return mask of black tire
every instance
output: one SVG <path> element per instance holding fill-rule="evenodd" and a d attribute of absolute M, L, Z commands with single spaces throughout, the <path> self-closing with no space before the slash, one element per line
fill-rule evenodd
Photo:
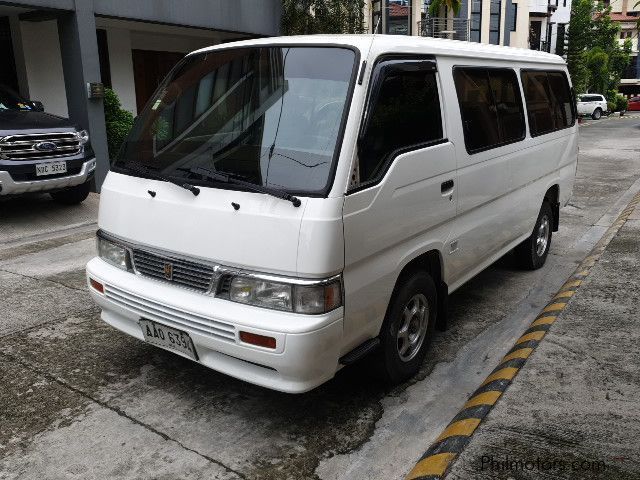
<path fill-rule="evenodd" d="M 602 111 L 600 108 L 596 108 L 594 112 L 593 112 L 591 116 L 593 120 L 598 120 L 600 119 L 602 115 Z"/>
<path fill-rule="evenodd" d="M 81 203 L 88 197 L 90 190 L 90 182 L 86 182 L 82 184 L 51 193 L 51 197 L 57 202 L 66 205 L 75 205 Z"/>
<path fill-rule="evenodd" d="M 423 271 L 415 271 L 400 279 L 392 296 L 388 310 L 380 333 L 381 347 L 378 353 L 379 371 L 385 382 L 392 384 L 402 383 L 417 373 L 424 360 L 435 327 L 437 314 L 437 291 L 434 283 L 430 275 Z M 406 359 L 401 358 L 400 345 L 401 341 L 398 337 L 398 332 L 404 321 L 404 311 L 410 306 L 412 301 L 417 302 L 425 299 L 427 309 L 421 318 L 427 319 L 424 334 L 420 343 L 416 342 L 414 352 L 405 351 Z M 406 342 L 410 343 L 412 329 L 409 328 Z M 415 319 L 412 319 L 407 323 L 411 324 Z M 416 322 L 420 323 L 419 317 Z M 414 329 L 414 334 L 418 331 Z"/>
<path fill-rule="evenodd" d="M 514 251 L 519 265 L 523 268 L 529 270 L 535 270 L 540 268 L 545 264 L 551 244 L 552 236 L 552 227 L 554 222 L 553 211 L 546 199 L 543 203 L 533 230 L 529 238 L 516 247 Z M 540 237 L 545 235 L 547 239 L 544 245 Z M 546 227 L 545 234 L 543 235 L 542 230 L 546 221 Z"/>

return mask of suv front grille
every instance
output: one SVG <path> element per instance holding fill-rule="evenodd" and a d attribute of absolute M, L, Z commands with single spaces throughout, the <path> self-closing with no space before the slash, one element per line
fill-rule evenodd
<path fill-rule="evenodd" d="M 67 157 L 79 154 L 82 150 L 82 146 L 79 139 L 74 132 L 59 133 L 25 134 L 7 136 L 0 140 L 0 159 L 11 160 L 31 160 L 57 158 Z M 49 143 L 55 145 L 55 149 L 47 150 L 39 150 L 36 146 L 45 143 Z"/>
<path fill-rule="evenodd" d="M 133 249 L 133 266 L 135 271 L 143 275 L 160 279 L 178 285 L 203 292 L 208 292 L 212 285 L 214 274 L 214 270 L 212 266 L 191 261 L 158 255 L 150 252 L 138 249 Z"/>

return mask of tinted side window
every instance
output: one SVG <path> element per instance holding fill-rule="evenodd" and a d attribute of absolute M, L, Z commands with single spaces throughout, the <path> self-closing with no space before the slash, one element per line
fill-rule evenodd
<path fill-rule="evenodd" d="M 399 66 L 397 61 L 381 62 L 375 69 L 378 76 L 373 90 L 365 131 L 359 143 L 359 168 L 360 184 L 372 183 L 384 174 L 386 167 L 396 154 L 403 150 L 417 148 L 441 139 L 443 135 L 440 105 L 435 71 L 420 68 L 416 63 L 416 68 L 404 69 Z"/>
<path fill-rule="evenodd" d="M 553 109 L 556 127 L 558 129 L 566 128 L 573 125 L 575 120 L 572 96 L 566 76 L 560 72 L 548 72 L 548 80 L 553 100 Z M 600 102 L 603 99 L 599 97 Z"/>
<path fill-rule="evenodd" d="M 524 139 L 525 134 L 524 115 L 520 91 L 515 71 L 508 69 L 457 68 L 454 71 L 454 79 L 461 112 L 466 148 L 471 153 L 496 147 Z"/>
<path fill-rule="evenodd" d="M 528 114 L 530 131 L 532 136 L 541 135 L 572 126 L 575 121 L 571 92 L 565 75 L 560 72 L 528 71 L 522 71 L 522 79 Z"/>

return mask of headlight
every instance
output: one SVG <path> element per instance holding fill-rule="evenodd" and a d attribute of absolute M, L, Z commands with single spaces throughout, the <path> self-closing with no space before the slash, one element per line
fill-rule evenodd
<path fill-rule="evenodd" d="M 76 132 L 76 135 L 79 140 L 81 145 L 83 145 L 89 142 L 89 134 L 87 130 L 82 130 L 78 132 Z"/>
<path fill-rule="evenodd" d="M 306 286 L 281 282 L 268 281 L 263 279 L 243 276 L 235 276 L 231 278 L 228 293 L 230 301 L 278 310 L 307 314 L 319 314 L 328 312 L 342 305 L 342 295 L 340 279 L 324 284 Z"/>
<path fill-rule="evenodd" d="M 123 247 L 102 237 L 98 236 L 97 239 L 97 246 L 98 256 L 113 265 L 124 270 L 128 270 L 130 265 L 129 257 L 127 250 Z"/>
<path fill-rule="evenodd" d="M 280 310 L 287 310 L 291 311 L 292 302 L 291 285 L 254 279 L 247 277 L 236 277 L 232 279 L 229 294 L 230 300 L 241 303 L 250 304 L 263 307 Z"/>
<path fill-rule="evenodd" d="M 294 304 L 294 310 L 299 313 L 312 314 L 318 314 L 330 311 L 342 305 L 342 298 L 341 285 L 339 281 L 335 281 L 329 284 L 313 286 L 296 286 L 294 290 L 295 291 Z"/>

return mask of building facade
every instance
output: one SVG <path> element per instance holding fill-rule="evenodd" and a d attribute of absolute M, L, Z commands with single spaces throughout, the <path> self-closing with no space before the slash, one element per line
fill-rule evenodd
<path fill-rule="evenodd" d="M 463 0 L 457 16 L 443 7 L 436 17 L 429 15 L 430 0 L 372 0 L 366 3 L 365 15 L 368 31 L 389 34 L 430 36 L 524 48 L 528 48 L 528 4 L 528 0 Z"/>
<path fill-rule="evenodd" d="M 638 20 L 640 20 L 640 5 L 636 6 L 637 0 L 613 0 L 610 4 L 612 11 L 611 16 L 612 20 L 620 24 L 621 29 L 619 41 L 621 45 L 629 38 L 632 43 L 632 56 L 630 64 L 622 76 L 619 92 L 628 97 L 635 96 L 640 96 L 640 65 Z"/>
<path fill-rule="evenodd" d="M 529 25 L 528 48 L 563 55 L 565 51 L 566 35 L 570 18 L 571 6 L 571 0 L 529 0 Z"/>
<path fill-rule="evenodd" d="M 96 181 L 98 189 L 109 167 L 102 98 L 89 98 L 88 83 L 101 83 L 117 92 L 124 108 L 137 115 L 164 76 L 185 53 L 206 46 L 247 38 L 277 35 L 280 28 L 281 0 L 97 0 L 0 0 L 0 56 L 2 63 L 0 70 L 0 83 L 19 92 L 23 97 L 43 102 L 46 112 L 69 117 L 91 133 L 91 140 L 98 162 Z"/>

